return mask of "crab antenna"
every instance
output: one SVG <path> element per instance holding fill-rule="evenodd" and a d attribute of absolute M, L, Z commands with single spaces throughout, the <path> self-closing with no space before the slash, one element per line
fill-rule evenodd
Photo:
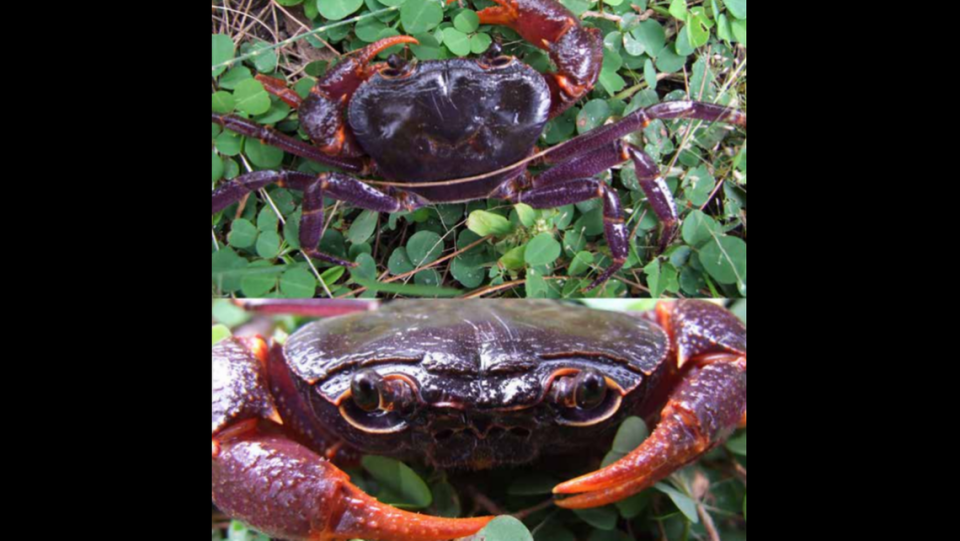
<path fill-rule="evenodd" d="M 413 44 L 419 44 L 419 41 L 410 36 L 394 36 L 383 39 L 371 44 L 360 50 L 358 60 L 363 64 L 367 64 L 378 54 L 384 50 L 393 46 L 404 43 Z"/>

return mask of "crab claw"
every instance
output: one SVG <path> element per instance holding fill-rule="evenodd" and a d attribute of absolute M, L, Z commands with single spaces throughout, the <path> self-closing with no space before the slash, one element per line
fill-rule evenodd
<path fill-rule="evenodd" d="M 368 64 L 374 57 L 384 50 L 396 45 L 404 43 L 413 44 L 419 44 L 419 41 L 410 36 L 394 36 L 382 39 L 363 48 L 358 55 L 358 60 L 364 64 Z"/>
<path fill-rule="evenodd" d="M 248 432 L 236 441 L 225 441 L 219 455 L 213 462 L 212 484 L 214 501 L 220 509 L 271 536 L 294 541 L 336 541 L 359 538 L 371 541 L 440 541 L 475 534 L 494 517 L 447 519 L 403 511 L 377 501 L 351 483 L 348 475 L 304 446 L 280 436 Z"/>
<path fill-rule="evenodd" d="M 681 380 L 661 412 L 661 421 L 649 438 L 629 454 L 607 467 L 561 484 L 553 489 L 556 494 L 583 494 L 556 501 L 558 506 L 572 509 L 595 507 L 618 501 L 644 490 L 683 466 L 695 460 L 720 442 L 746 419 L 746 371 L 745 328 L 732 314 L 715 305 L 700 301 L 682 301 L 675 304 L 660 303 L 657 308 L 657 314 L 671 338 L 672 350 L 678 357 L 678 366 L 687 365 L 681 372 Z"/>

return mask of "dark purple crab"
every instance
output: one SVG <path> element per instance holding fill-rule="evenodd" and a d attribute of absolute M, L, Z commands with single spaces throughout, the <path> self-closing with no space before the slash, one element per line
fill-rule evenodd
<path fill-rule="evenodd" d="M 556 486 L 553 493 L 578 495 L 554 501 L 566 509 L 596 507 L 619 501 L 648 487 L 706 453 L 746 421 L 746 327 L 720 306 L 704 301 L 661 302 L 651 313 L 624 314 L 544 301 L 502 300 L 498 301 L 399 301 L 374 312 L 352 314 L 311 323 L 292 334 L 283 345 L 269 346 L 262 338 L 230 338 L 213 347 L 213 501 L 224 511 L 277 538 L 299 540 L 437 541 L 474 534 L 493 517 L 447 519 L 400 511 L 365 494 L 334 464 L 346 449 L 423 461 L 436 467 L 478 469 L 533 462 L 543 456 L 575 453 L 602 442 L 625 416 L 636 415 L 659 421 L 649 438 L 627 456 L 605 468 Z"/>
<path fill-rule="evenodd" d="M 401 43 L 418 43 L 412 36 L 391 37 L 368 46 L 331 69 L 303 100 L 279 80 L 258 76 L 268 90 L 298 110 L 301 125 L 314 146 L 236 116 L 212 113 L 213 122 L 301 157 L 340 168 L 343 172 L 312 174 L 294 171 L 259 171 L 239 176 L 214 190 L 211 204 L 214 214 L 248 194 L 273 182 L 305 192 L 299 237 L 303 253 L 337 265 L 356 265 L 316 250 L 323 232 L 323 197 L 339 199 L 360 208 L 384 212 L 412 210 L 428 204 L 461 202 L 492 197 L 536 208 L 552 208 L 600 197 L 603 201 L 604 232 L 613 261 L 587 288 L 596 288 L 622 267 L 628 256 L 628 236 L 618 195 L 595 175 L 627 160 L 634 161 L 638 182 L 663 225 L 659 245 L 662 251 L 676 231 L 679 215 L 656 160 L 622 138 L 658 119 L 690 118 L 746 126 L 746 115 L 733 109 L 694 101 L 663 102 L 634 112 L 616 121 L 538 153 L 534 149 L 548 119 L 560 114 L 592 89 L 599 75 L 603 57 L 600 31 L 582 26 L 579 20 L 556 0 L 494 0 L 500 5 L 479 11 L 480 23 L 507 25 L 527 41 L 547 51 L 557 70 L 543 75 L 492 46 L 482 58 L 407 63 L 394 54 L 386 64 L 369 63 L 382 50 Z M 534 177 L 527 175 L 527 165 L 536 157 L 556 166 Z M 359 180 L 352 174 L 383 176 L 387 181 Z"/>

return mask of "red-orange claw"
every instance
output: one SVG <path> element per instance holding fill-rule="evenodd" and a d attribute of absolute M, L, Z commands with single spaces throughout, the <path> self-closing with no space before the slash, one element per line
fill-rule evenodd
<path fill-rule="evenodd" d="M 255 431 L 223 442 L 219 453 L 212 463 L 213 502 L 224 512 L 273 537 L 296 541 L 342 541 L 359 538 L 369 541 L 440 541 L 472 535 L 484 527 L 493 517 L 449 519 L 402 511 L 377 501 L 351 483 L 348 475 L 307 447 L 279 435 L 260 434 Z"/>
<path fill-rule="evenodd" d="M 332 537 L 320 539 L 327 540 L 359 538 L 369 541 L 441 541 L 468 536 L 477 532 L 495 517 L 491 516 L 459 519 L 450 519 L 403 511 L 380 502 L 368 495 L 352 484 L 348 483 L 343 487 L 349 494 L 346 506 Z"/>
<path fill-rule="evenodd" d="M 384 50 L 396 45 L 405 43 L 410 44 L 419 44 L 419 41 L 410 36 L 394 36 L 382 39 L 363 48 L 359 54 L 358 59 L 362 64 L 367 64 L 378 54 Z"/>
<path fill-rule="evenodd" d="M 299 108 L 302 102 L 302 98 L 292 89 L 287 86 L 285 81 L 277 78 L 271 77 L 261 74 L 256 74 L 255 79 L 263 84 L 264 88 L 267 92 L 276 96 L 293 108 Z"/>

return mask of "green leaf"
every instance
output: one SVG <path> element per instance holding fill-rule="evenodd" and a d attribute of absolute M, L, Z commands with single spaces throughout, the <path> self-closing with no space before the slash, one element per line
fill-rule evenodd
<path fill-rule="evenodd" d="M 499 516 L 489 523 L 474 536 L 484 541 L 533 541 L 533 536 L 522 522 L 511 516 Z"/>
<path fill-rule="evenodd" d="M 587 251 L 579 251 L 572 259 L 568 269 L 568 274 L 572 276 L 577 276 L 589 270 L 590 266 L 594 261 L 594 254 Z"/>
<path fill-rule="evenodd" d="M 231 336 L 231 332 L 229 328 L 225 325 L 221 324 L 217 324 L 212 326 L 212 344 L 214 345 L 223 340 Z"/>
<path fill-rule="evenodd" d="M 482 237 L 488 235 L 503 236 L 511 232 L 513 227 L 509 220 L 498 214 L 483 210 L 476 210 L 471 212 L 467 220 L 467 228 Z"/>
<path fill-rule="evenodd" d="M 551 494 L 554 487 L 560 483 L 558 479 L 543 473 L 536 472 L 527 475 L 523 475 L 514 481 L 507 489 L 507 493 L 511 495 L 524 496 L 547 494 Z"/>
<path fill-rule="evenodd" d="M 223 91 L 218 91 L 212 94 L 212 111 L 217 113 L 226 114 L 232 112 L 235 106 L 234 99 L 230 93 Z"/>
<path fill-rule="evenodd" d="M 258 139 L 246 138 L 244 145 L 245 155 L 253 164 L 262 169 L 271 169 L 276 168 L 282 163 L 284 155 L 283 150 L 270 145 L 263 144 Z"/>
<path fill-rule="evenodd" d="M 498 261 L 500 265 L 509 270 L 518 270 L 524 267 L 524 253 L 527 245 L 521 245 L 510 250 L 502 256 Z"/>
<path fill-rule="evenodd" d="M 666 38 L 665 31 L 660 23 L 653 19 L 649 19 L 641 22 L 639 26 L 631 32 L 631 35 L 639 41 L 643 46 L 647 54 L 651 56 L 655 56 L 666 46 Z"/>
<path fill-rule="evenodd" d="M 443 19 L 443 10 L 440 4 L 434 0 L 407 0 L 400 9 L 400 19 L 403 25 L 405 31 L 409 34 L 420 34 L 432 29 L 438 25 Z"/>
<path fill-rule="evenodd" d="M 451 265 L 451 273 L 455 279 L 467 288 L 474 288 L 478 286 L 483 282 L 485 274 L 484 268 L 479 266 L 473 266 L 467 263 L 460 257 L 455 257 Z"/>
<path fill-rule="evenodd" d="M 730 13 L 736 17 L 737 19 L 746 20 L 747 15 L 746 6 L 746 0 L 723 0 L 723 2 L 726 6 Z"/>
<path fill-rule="evenodd" d="M 479 18 L 476 12 L 472 10 L 465 9 L 456 16 L 453 21 L 454 27 L 464 33 L 473 33 L 479 28 Z"/>
<path fill-rule="evenodd" d="M 251 221 L 244 219 L 237 219 L 232 222 L 231 226 L 231 230 L 227 237 L 228 243 L 232 246 L 239 248 L 248 248 L 254 245 L 259 232 Z"/>
<path fill-rule="evenodd" d="M 212 182 L 216 181 L 222 177 L 224 172 L 224 166 L 222 158 L 218 155 L 216 151 L 212 151 Z"/>
<path fill-rule="evenodd" d="M 275 231 L 263 231 L 258 237 L 256 241 L 256 250 L 259 256 L 266 259 L 271 259 L 277 257 L 279 250 L 281 240 L 279 234 Z"/>
<path fill-rule="evenodd" d="M 248 79 L 238 83 L 234 92 L 235 107 L 239 110 L 254 115 L 265 113 L 269 110 L 271 103 L 269 95 L 265 90 L 260 82 L 254 79 Z"/>
<path fill-rule="evenodd" d="M 747 455 L 746 448 L 746 431 L 742 434 L 734 438 L 729 439 L 726 443 L 727 449 L 734 453 L 740 455 L 745 456 Z"/>
<path fill-rule="evenodd" d="M 533 266 L 544 265 L 552 263 L 558 258 L 561 252 L 561 246 L 559 242 L 554 239 L 552 233 L 544 232 L 533 238 L 527 245 L 524 256 L 525 261 L 528 265 Z"/>
<path fill-rule="evenodd" d="M 416 233 L 410 237 L 406 245 L 407 254 L 412 264 L 416 267 L 422 267 L 431 263 L 440 257 L 443 251 L 444 247 L 442 239 L 439 234 L 432 231 L 425 230 Z"/>
<path fill-rule="evenodd" d="M 644 43 L 635 38 L 631 33 L 625 33 L 622 38 L 624 50 L 631 56 L 641 56 L 646 50 Z"/>
<path fill-rule="evenodd" d="M 400 461 L 386 457 L 367 455 L 360 460 L 364 469 L 370 473 L 372 477 L 385 487 L 402 497 L 404 502 L 415 508 L 423 508 L 429 506 L 433 500 L 432 494 L 424 481 L 411 469 Z"/>
<path fill-rule="evenodd" d="M 390 272 L 394 275 L 400 275 L 414 270 L 414 266 L 410 260 L 405 247 L 398 247 L 390 255 L 387 265 Z"/>
<path fill-rule="evenodd" d="M 610 108 L 605 100 L 595 99 L 588 101 L 578 115 L 576 124 L 578 133 L 583 134 L 603 124 L 610 117 Z"/>
<path fill-rule="evenodd" d="M 740 238 L 728 236 L 718 236 L 714 235 L 711 242 L 706 243 L 700 250 L 699 255 L 700 261 L 707 272 L 718 282 L 724 284 L 745 284 L 746 270 L 746 243 Z"/>
<path fill-rule="evenodd" d="M 316 5 L 319 13 L 329 20 L 340 20 L 357 11 L 363 4 L 363 0 L 316 0 Z"/>
<path fill-rule="evenodd" d="M 234 44 L 232 40 L 229 36 L 221 34 L 212 34 L 212 66 L 226 62 L 234 58 Z M 227 66 L 223 66 L 212 71 L 212 76 L 216 77 L 225 71 Z"/>
<path fill-rule="evenodd" d="M 657 483 L 654 488 L 668 495 L 678 508 L 689 521 L 695 523 L 699 523 L 699 517 L 696 510 L 696 504 L 691 498 L 675 489 L 663 483 Z"/>
<path fill-rule="evenodd" d="M 355 260 L 357 266 L 350 269 L 351 276 L 356 280 L 357 278 L 374 280 L 376 278 L 377 270 L 376 262 L 370 254 L 366 253 L 360 253 Z"/>
<path fill-rule="evenodd" d="M 313 297 L 316 291 L 317 283 L 315 277 L 310 271 L 300 268 L 293 268 L 286 271 L 281 275 L 280 282 L 280 291 L 284 297 L 291 298 L 308 298 Z"/>
<path fill-rule="evenodd" d="M 379 213 L 374 211 L 364 210 L 354 221 L 351 225 L 346 235 L 347 239 L 353 244 L 360 244 L 367 241 L 372 235 L 376 227 Z"/>
<path fill-rule="evenodd" d="M 694 210 L 684 219 L 682 230 L 682 238 L 689 246 L 697 246 L 711 240 L 714 236 L 722 234 L 722 227 L 711 217 L 698 210 Z"/>
<path fill-rule="evenodd" d="M 649 435 L 649 431 L 647 426 L 643 419 L 635 416 L 631 416 L 624 420 L 617 432 L 612 446 L 612 450 L 624 454 L 629 453 L 638 447 Z"/>
<path fill-rule="evenodd" d="M 656 298 L 660 297 L 665 289 L 665 285 L 664 281 L 660 279 L 660 263 L 658 259 L 654 259 L 647 265 L 643 269 L 647 277 L 647 283 L 651 297 Z"/>
<path fill-rule="evenodd" d="M 445 480 L 431 485 L 431 490 L 433 497 L 437 516 L 448 518 L 456 518 L 460 516 L 461 512 L 461 504 L 457 493 L 453 486 Z"/>
<path fill-rule="evenodd" d="M 471 35 L 469 41 L 472 54 L 482 54 L 488 49 L 492 42 L 492 38 L 488 34 L 482 33 Z"/>
<path fill-rule="evenodd" d="M 469 54 L 471 50 L 468 36 L 456 28 L 450 27 L 443 30 L 443 43 L 450 51 L 458 56 L 465 56 Z"/>
<path fill-rule="evenodd" d="M 392 283 L 381 283 L 374 280 L 354 276 L 354 281 L 372 291 L 379 291 L 413 296 L 434 297 L 450 297 L 459 295 L 464 292 L 454 288 L 438 287 Z"/>
<path fill-rule="evenodd" d="M 677 19 L 682 21 L 686 19 L 687 11 L 686 0 L 672 0 L 670 6 L 669 11 L 671 15 Z"/>
<path fill-rule="evenodd" d="M 244 295 L 249 298 L 263 297 L 277 285 L 277 276 L 273 274 L 257 274 L 244 275 L 241 280 L 241 289 Z M 272 269 L 275 267 L 270 261 L 264 260 L 252 262 L 247 269 L 258 268 L 267 268 Z"/>
<path fill-rule="evenodd" d="M 583 509 L 574 509 L 574 513 L 584 521 L 592 526 L 601 530 L 613 530 L 616 526 L 618 518 L 618 511 L 612 506 L 606 506 L 597 508 Z"/>
<path fill-rule="evenodd" d="M 747 41 L 746 20 L 734 19 L 731 23 L 731 28 L 735 37 L 737 42 L 741 43 L 746 47 Z"/>
<path fill-rule="evenodd" d="M 257 53 L 250 59 L 259 73 L 269 73 L 274 71 L 277 66 L 278 58 L 275 50 L 271 49 L 269 44 L 263 41 L 258 40 L 248 46 L 251 53 Z"/>

